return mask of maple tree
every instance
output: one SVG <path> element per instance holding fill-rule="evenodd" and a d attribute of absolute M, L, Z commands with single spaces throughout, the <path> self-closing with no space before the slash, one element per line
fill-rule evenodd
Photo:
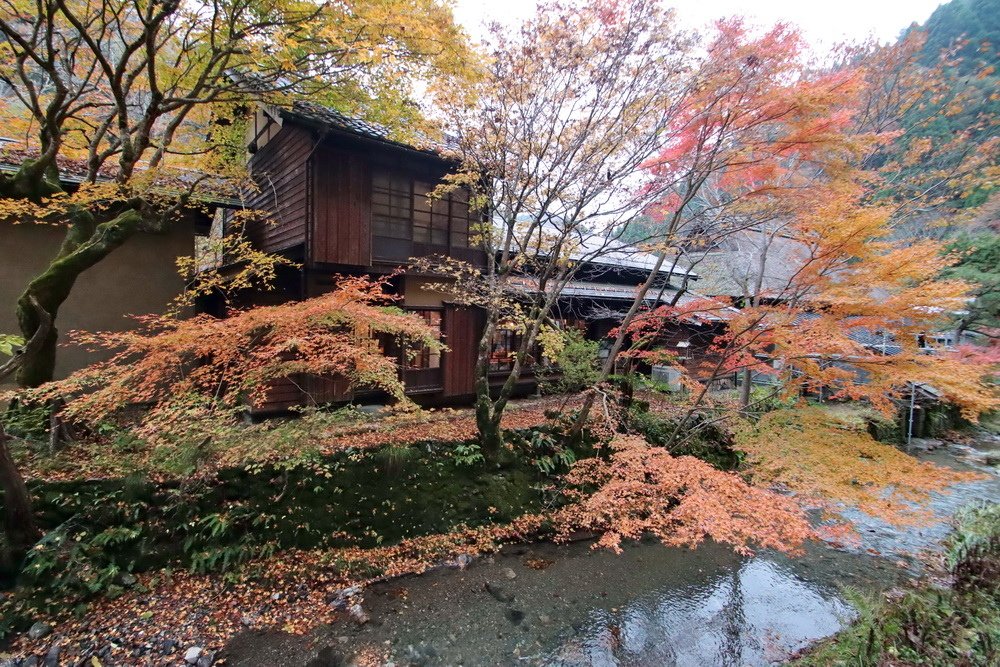
<path fill-rule="evenodd" d="M 59 418 L 93 429 L 111 423 L 129 424 L 132 436 L 145 439 L 146 447 L 187 445 L 202 453 L 210 451 L 214 440 L 224 437 L 248 407 L 264 399 L 275 382 L 311 376 L 341 378 L 352 385 L 381 389 L 402 403 L 406 402 L 397 359 L 384 354 L 376 339 L 387 336 L 409 345 L 439 351 L 444 349 L 435 332 L 419 318 L 392 307 L 393 299 L 382 291 L 386 280 L 362 278 L 341 278 L 335 291 L 304 301 L 231 313 L 223 320 L 205 314 L 186 319 L 152 315 L 139 317 L 142 328 L 126 332 L 77 333 L 80 342 L 113 352 L 110 358 L 35 389 L 7 393 L 3 400 L 16 399 L 25 404 L 60 404 Z M 7 451 L 5 434 L 0 443 L 0 476 L 7 500 L 7 535 L 15 553 L 23 552 L 34 533 L 29 500 L 19 470 Z"/>
<path fill-rule="evenodd" d="M 542 4 L 532 18 L 515 30 L 493 26 L 486 49 L 488 64 L 472 89 L 440 98 L 444 116 L 456 137 L 455 145 L 444 152 L 461 166 L 444 188 L 462 185 L 472 190 L 471 202 L 485 220 L 474 235 L 486 254 L 485 270 L 452 262 L 437 267 L 451 283 L 442 285 L 461 301 L 484 307 L 487 317 L 477 353 L 476 378 L 477 411 L 481 438 L 489 451 L 496 452 L 502 444 L 499 421 L 544 328 L 552 325 L 553 310 L 561 292 L 581 266 L 612 251 L 630 252 L 620 241 L 620 224 L 656 198 L 656 190 L 640 187 L 648 179 L 642 164 L 655 155 L 663 132 L 684 103 L 691 38 L 675 28 L 673 16 L 655 0 L 595 0 L 591 2 Z M 520 334 L 498 391 L 491 393 L 489 371 L 493 337 L 504 328 Z"/>
<path fill-rule="evenodd" d="M 692 76 L 696 84 L 683 114 L 675 118 L 663 149 L 646 164 L 664 196 L 647 210 L 654 228 L 658 226 L 657 260 L 622 320 L 602 369 L 602 381 L 613 373 L 618 356 L 628 342 L 633 322 L 644 313 L 647 295 L 656 289 L 661 268 L 686 262 L 691 267 L 720 239 L 781 220 L 798 209 L 799 199 L 818 189 L 821 174 L 836 171 L 873 141 L 872 137 L 844 132 L 852 116 L 843 110 L 844 99 L 852 96 L 858 87 L 857 78 L 844 71 L 812 76 L 801 58 L 803 43 L 798 32 L 783 23 L 756 35 L 739 18 L 718 22 L 715 34 Z M 686 280 L 677 290 L 663 315 L 676 307 L 689 286 Z M 582 429 L 593 401 L 592 395 L 585 403 L 574 428 Z"/>
<path fill-rule="evenodd" d="M 739 553 L 750 553 L 753 546 L 788 551 L 795 551 L 813 534 L 805 515 L 794 499 L 751 486 L 735 474 L 717 470 L 707 463 L 690 456 L 673 457 L 665 448 L 651 445 L 639 436 L 625 435 L 611 439 L 607 457 L 594 457 L 578 461 L 566 477 L 571 504 L 557 512 L 554 522 L 563 536 L 580 529 L 598 532 L 601 536 L 595 545 L 619 550 L 622 539 L 638 539 L 648 534 L 657 537 L 664 545 L 695 547 L 706 538 L 732 546 Z"/>
<path fill-rule="evenodd" d="M 398 401 L 406 402 L 397 359 L 383 352 L 379 339 L 395 339 L 412 348 L 426 347 L 439 353 L 444 347 L 433 330 L 419 318 L 392 306 L 395 298 L 385 293 L 386 278 L 340 277 L 333 292 L 302 301 L 232 312 L 224 319 L 203 315 L 182 319 L 153 315 L 137 317 L 143 327 L 129 331 L 74 334 L 79 343 L 112 351 L 111 357 L 42 387 L 16 394 L 26 401 L 65 400 L 64 416 L 91 425 L 114 419 L 137 404 L 145 406 L 135 433 L 150 440 L 178 438 L 198 439 L 196 423 L 210 430 L 226 424 L 246 408 L 260 403 L 276 381 L 310 376 L 343 378 L 352 385 L 382 390 Z"/>
<path fill-rule="evenodd" d="M 23 386 L 36 386 L 52 378 L 57 336 L 57 313 L 80 275 L 140 231 L 158 231 L 176 221 L 186 209 L 204 206 L 238 189 L 218 176 L 243 175 L 241 134 L 248 106 L 258 102 L 281 104 L 301 94 L 342 103 L 344 96 L 372 104 L 374 116 L 410 118 L 406 98 L 415 79 L 450 79 L 466 69 L 465 42 L 448 9 L 434 0 L 400 3 L 358 2 L 317 4 L 292 0 L 247 0 L 218 4 L 121 0 L 95 3 L 72 0 L 5 0 L 0 7 L 0 75 L 5 87 L 0 99 L 0 119 L 24 144 L 5 146 L 6 158 L 20 167 L 0 175 L 0 217 L 9 223 L 34 221 L 65 226 L 64 242 L 47 267 L 28 283 L 16 307 L 22 337 L 30 342 L 38 332 L 41 342 L 18 356 L 17 380 Z M 268 271 L 258 260 L 255 268 L 261 276 Z"/>
<path fill-rule="evenodd" d="M 915 384 L 931 385 L 970 420 L 998 406 L 998 396 L 988 380 L 996 364 L 990 355 L 967 354 L 965 350 L 927 349 L 922 342 L 926 334 L 947 326 L 952 314 L 964 309 L 970 285 L 960 280 L 940 278 L 941 272 L 954 261 L 936 241 L 911 242 L 894 238 L 890 207 L 863 203 L 864 188 L 854 178 L 830 180 L 827 187 L 795 194 L 795 215 L 785 218 L 780 230 L 797 251 L 789 258 L 793 269 L 785 281 L 754 292 L 741 308 L 725 310 L 725 331 L 716 337 L 707 352 L 713 356 L 714 369 L 699 382 L 687 377 L 686 382 L 693 391 L 690 411 L 678 422 L 674 435 L 678 438 L 691 435 L 686 428 L 694 412 L 708 399 L 713 381 L 740 372 L 744 377 L 741 405 L 745 410 L 750 404 L 750 373 L 771 379 L 770 395 L 789 399 L 804 392 L 828 399 L 864 400 L 888 416 L 896 410 L 896 400 L 912 392 Z M 671 365 L 670 355 L 656 349 L 656 340 L 663 328 L 691 316 L 720 311 L 728 304 L 717 299 L 690 302 L 686 308 L 663 307 L 643 312 L 624 328 L 625 335 L 645 344 L 627 352 Z"/>

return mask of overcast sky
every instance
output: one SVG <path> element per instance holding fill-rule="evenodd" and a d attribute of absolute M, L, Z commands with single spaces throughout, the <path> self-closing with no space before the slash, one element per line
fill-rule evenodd
<path fill-rule="evenodd" d="M 902 30 L 913 22 L 923 23 L 942 0 L 665 0 L 666 4 L 675 7 L 683 24 L 690 28 L 701 28 L 718 18 L 739 14 L 752 18 L 756 24 L 766 25 L 782 19 L 798 25 L 814 47 L 823 47 L 845 39 L 862 39 L 872 34 L 882 41 L 894 40 Z M 522 20 L 533 12 L 535 0 L 456 0 L 455 15 L 474 38 L 481 34 L 481 26 L 485 19 L 511 23 Z"/>

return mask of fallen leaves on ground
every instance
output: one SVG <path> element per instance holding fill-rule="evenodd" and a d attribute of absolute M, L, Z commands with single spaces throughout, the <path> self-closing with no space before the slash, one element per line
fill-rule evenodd
<path fill-rule="evenodd" d="M 540 515 L 524 515 L 510 524 L 470 529 L 406 540 L 396 545 L 367 549 L 355 547 L 326 551 L 287 551 L 271 558 L 251 563 L 236 582 L 218 576 L 162 571 L 141 575 L 137 587 L 115 600 L 97 600 L 81 618 L 62 621 L 44 641 L 34 641 L 22 634 L 11 646 L 17 655 L 43 655 L 55 642 L 61 646 L 61 659 L 66 664 L 76 664 L 110 647 L 111 664 L 141 665 L 182 664 L 184 651 L 191 645 L 218 652 L 234 634 L 249 628 L 274 628 L 295 634 L 304 634 L 321 624 L 332 622 L 341 612 L 336 603 L 341 591 L 348 586 L 365 585 L 406 574 L 420 574 L 458 553 L 473 555 L 495 551 L 504 543 L 522 539 L 537 532 L 544 521 Z"/>
<path fill-rule="evenodd" d="M 445 409 L 441 410 L 424 410 L 368 420 L 355 420 L 332 424 L 308 415 L 301 418 L 246 426 L 215 448 L 199 467 L 198 475 L 209 475 L 226 468 L 273 463 L 299 456 L 306 452 L 321 456 L 328 456 L 348 449 L 365 450 L 387 445 L 402 446 L 424 441 L 459 442 L 475 438 L 477 434 L 474 412 L 470 409 Z M 153 449 L 140 446 L 125 451 L 105 442 L 81 441 L 72 444 L 54 455 L 21 448 L 17 451 L 19 464 L 27 480 L 57 482 L 79 480 L 117 479 L 142 472 L 152 482 L 163 482 L 177 476 L 162 467 L 157 458 L 165 448 Z M 567 402 L 566 396 L 513 401 L 503 416 L 503 427 L 512 430 L 530 428 L 546 421 L 545 411 L 571 408 L 579 404 L 579 396 Z"/>
<path fill-rule="evenodd" d="M 845 504 L 895 525 L 913 525 L 927 519 L 929 512 L 922 507 L 932 493 L 944 493 L 953 484 L 981 480 L 982 474 L 949 468 L 918 460 L 893 446 L 874 440 L 857 420 L 833 410 L 811 406 L 768 413 L 755 426 L 746 428 L 738 436 L 737 447 L 747 453 L 754 479 L 760 484 L 781 486 L 800 496 L 800 501 L 835 510 L 837 504 Z"/>

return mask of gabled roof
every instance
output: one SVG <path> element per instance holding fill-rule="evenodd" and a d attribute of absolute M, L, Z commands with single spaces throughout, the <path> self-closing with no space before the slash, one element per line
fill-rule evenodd
<path fill-rule="evenodd" d="M 638 286 L 577 280 L 568 282 L 560 293 L 560 298 L 591 299 L 605 301 L 633 302 L 638 292 Z M 712 312 L 708 311 L 692 314 L 693 319 L 702 323 L 710 323 L 726 321 L 739 310 L 720 302 L 717 310 Z M 668 304 L 675 298 L 678 290 L 668 288 L 660 290 L 650 290 L 644 300 L 644 305 L 651 308 Z M 509 284 L 515 289 L 527 292 L 537 290 L 537 280 L 529 276 L 518 276 L 510 279 Z M 706 298 L 700 294 L 685 291 L 678 300 L 678 305 L 684 305 Z"/>
<path fill-rule="evenodd" d="M 283 109 L 279 112 L 284 116 L 308 121 L 330 127 L 375 140 L 388 141 L 390 133 L 386 127 L 357 118 L 348 116 L 332 108 L 309 101 L 300 100 L 293 103 L 291 109 Z"/>
<path fill-rule="evenodd" d="M 294 101 L 291 108 L 283 108 L 278 111 L 282 118 L 337 131 L 365 139 L 375 141 L 396 147 L 441 157 L 443 145 L 417 132 L 414 142 L 406 142 L 393 139 L 390 130 L 385 126 L 350 116 L 330 107 L 306 100 Z"/>

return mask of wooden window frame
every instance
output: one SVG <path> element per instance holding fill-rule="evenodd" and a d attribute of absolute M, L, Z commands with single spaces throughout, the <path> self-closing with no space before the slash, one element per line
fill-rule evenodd
<path fill-rule="evenodd" d="M 468 193 L 464 190 L 456 190 L 441 198 L 428 201 L 428 193 L 433 190 L 433 183 L 400 170 L 388 168 L 374 168 L 371 173 L 372 237 L 387 240 L 394 245 L 406 243 L 418 245 L 442 249 L 451 255 L 453 250 L 469 250 L 470 228 L 473 222 L 468 207 Z M 394 198 L 408 198 L 407 206 L 402 206 Z M 400 187 L 405 182 L 406 187 Z"/>

